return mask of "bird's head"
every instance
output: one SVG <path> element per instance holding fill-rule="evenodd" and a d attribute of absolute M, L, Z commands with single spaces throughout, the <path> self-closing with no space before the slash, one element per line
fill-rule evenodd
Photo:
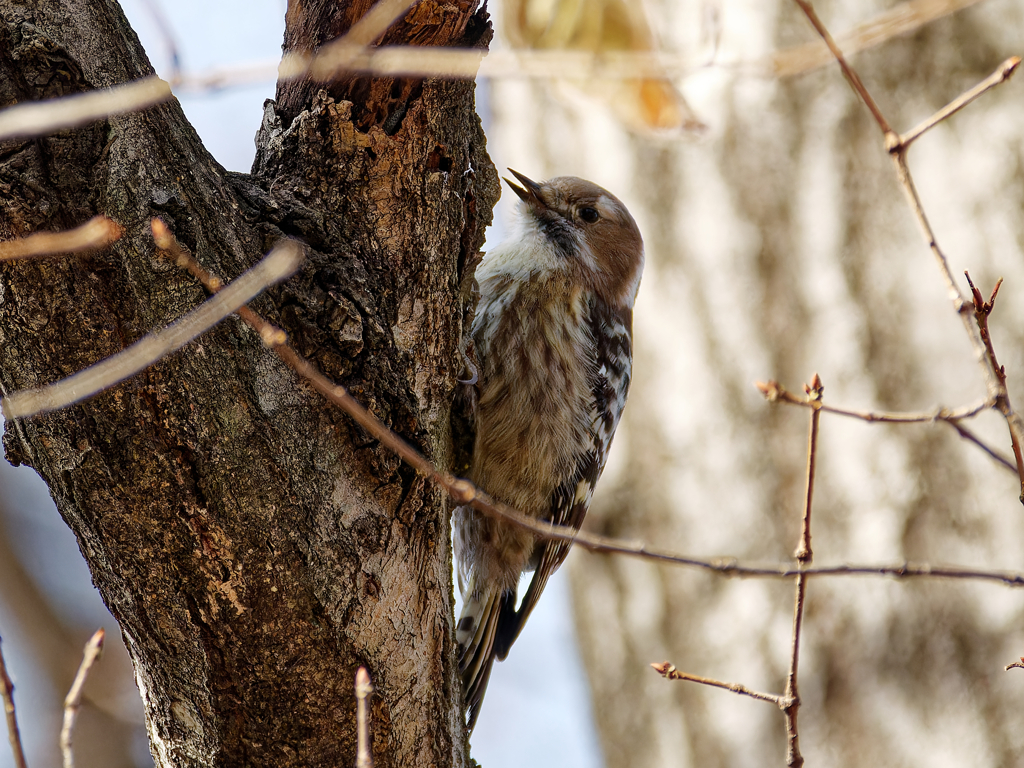
<path fill-rule="evenodd" d="M 631 308 L 636 297 L 644 262 L 644 252 L 642 238 L 634 219 L 621 201 L 605 189 L 589 181 L 576 177 L 557 177 L 541 183 L 535 182 L 515 170 L 509 169 L 522 185 L 504 179 L 520 198 L 527 231 L 536 233 L 541 244 L 549 249 L 609 304 Z"/>

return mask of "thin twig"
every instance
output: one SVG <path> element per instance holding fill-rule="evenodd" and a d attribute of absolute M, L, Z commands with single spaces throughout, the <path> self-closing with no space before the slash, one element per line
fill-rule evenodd
<path fill-rule="evenodd" d="M 728 690 L 737 694 L 772 703 L 784 709 L 786 705 L 785 697 L 774 694 L 760 692 L 749 689 L 741 684 L 724 682 L 713 679 L 687 673 L 680 671 L 669 661 L 658 663 L 650 663 L 651 667 L 668 680 L 683 680 Z"/>
<path fill-rule="evenodd" d="M 164 329 L 149 334 L 131 346 L 67 378 L 48 386 L 16 392 L 0 401 L 0 407 L 6 418 L 21 418 L 57 409 L 93 395 L 141 371 L 211 329 L 225 317 L 236 311 L 268 287 L 294 274 L 304 259 L 303 249 L 294 241 L 282 241 L 265 258 L 230 283 L 224 290 Z"/>
<path fill-rule="evenodd" d="M 989 396 L 994 398 L 998 389 L 998 384 L 993 373 L 988 366 L 984 347 L 979 334 L 970 317 L 968 304 L 955 281 L 946 256 L 939 246 L 922 205 L 906 161 L 906 152 L 899 147 L 899 137 L 890 133 L 887 139 L 895 149 L 890 153 L 901 187 L 918 224 L 919 229 L 927 246 L 931 251 L 945 283 L 947 295 L 961 319 L 969 338 L 977 361 L 982 368 Z"/>
<path fill-rule="evenodd" d="M 893 565 L 841 565 L 811 568 L 795 567 L 788 565 L 744 565 L 731 558 L 704 560 L 650 547 L 643 543 L 626 541 L 557 525 L 530 517 L 493 499 L 467 480 L 457 478 L 440 470 L 369 412 L 341 386 L 330 381 L 287 344 L 287 334 L 244 306 L 237 313 L 286 364 L 321 394 L 344 411 L 369 434 L 410 466 L 443 489 L 459 504 L 466 505 L 492 517 L 498 517 L 530 531 L 540 538 L 570 542 L 594 552 L 618 553 L 671 564 L 699 568 L 725 575 L 773 578 L 791 578 L 799 575 L 814 576 L 883 575 L 898 577 L 931 577 L 990 581 L 1016 587 L 1024 585 L 1024 573 L 905 563 Z M 158 245 L 213 292 L 219 290 L 220 281 L 180 247 L 164 226 Z M 154 219 L 154 229 L 160 226 L 159 220 Z"/>
<path fill-rule="evenodd" d="M 372 755 L 369 743 L 369 715 L 367 701 L 373 689 L 369 676 L 365 667 L 359 667 L 356 674 L 355 683 L 355 692 L 357 703 L 357 753 L 356 768 L 372 768 L 373 764 Z"/>
<path fill-rule="evenodd" d="M 162 38 L 169 54 L 171 71 L 169 78 L 172 83 L 180 76 L 182 58 L 180 54 L 177 39 L 160 3 L 156 0 L 141 0 L 151 16 L 158 32 Z"/>
<path fill-rule="evenodd" d="M 947 424 L 957 431 L 961 436 L 976 445 L 1002 466 L 1010 471 L 1017 473 L 1017 466 L 984 442 L 972 432 L 962 425 L 962 420 L 971 418 L 986 410 L 995 408 L 995 401 L 988 399 L 973 405 L 954 409 L 950 409 L 940 406 L 930 411 L 914 412 L 883 412 L 861 411 L 831 406 L 823 403 L 816 405 L 791 393 L 775 380 L 754 383 L 770 403 L 781 403 L 805 407 L 817 407 L 823 412 L 873 423 L 888 423 L 901 424 L 942 422 Z"/>
<path fill-rule="evenodd" d="M 84 648 L 83 658 L 71 687 L 65 699 L 63 723 L 60 735 L 60 743 L 63 759 L 63 768 L 74 768 L 74 762 L 72 740 L 75 724 L 80 707 L 83 689 L 90 670 L 102 652 L 105 635 L 105 630 L 101 627 L 90 638 Z"/>
<path fill-rule="evenodd" d="M 954 114 L 972 102 L 986 92 L 1009 79 L 1022 61 L 1020 57 L 1014 56 L 1009 58 L 1000 65 L 994 73 L 973 88 L 962 94 L 924 121 L 899 137 L 900 144 L 905 150 L 914 141 L 933 127 Z"/>
<path fill-rule="evenodd" d="M 8 674 L 2 650 L 2 645 L 0 645 L 0 697 L 2 701 L 5 713 L 9 740 L 13 754 L 15 768 L 27 768 L 27 765 L 22 744 L 16 716 L 16 709 L 13 696 L 14 692 L 14 685 Z"/>
<path fill-rule="evenodd" d="M 908 145 L 893 131 L 856 73 L 848 64 L 843 55 L 807 0 L 795 0 L 831 50 L 851 86 L 868 107 L 883 133 L 886 147 L 893 161 L 897 177 L 914 214 L 925 242 L 933 254 L 946 286 L 947 293 L 965 328 L 977 361 L 981 366 L 989 398 L 1004 417 L 1011 436 L 1022 490 L 1020 499 L 1024 505 L 1024 461 L 1021 456 L 1021 447 L 1024 443 L 1024 421 L 1012 408 L 1005 385 L 1005 375 L 993 363 L 994 358 L 983 339 L 981 330 L 966 311 L 969 306 L 954 278 L 946 256 L 940 248 L 922 205 L 907 163 Z M 982 82 L 983 86 L 994 78 L 993 82 L 980 90 L 972 89 L 950 104 L 955 105 L 962 100 L 965 104 L 995 85 L 1005 81 L 1017 66 L 1013 58 L 1003 63 L 993 76 Z M 954 113 L 954 109 L 945 111 L 944 118 Z"/>
<path fill-rule="evenodd" d="M 943 420 L 959 433 L 961 437 L 973 443 L 993 459 L 1001 466 L 1011 472 L 1018 474 L 1018 469 L 1016 464 L 988 445 L 960 422 L 955 420 Z"/>
<path fill-rule="evenodd" d="M 759 389 L 768 401 L 773 403 L 778 402 L 821 410 L 823 412 L 870 422 L 889 423 L 929 423 L 939 421 L 955 421 L 971 418 L 994 406 L 993 402 L 987 399 L 975 404 L 954 409 L 939 406 L 929 411 L 911 412 L 884 412 L 862 411 L 831 406 L 821 402 L 815 402 L 795 395 L 774 379 L 767 382 L 755 382 L 755 386 Z"/>
<path fill-rule="evenodd" d="M 1020 500 L 1024 505 L 1024 457 L 1019 436 L 1024 435 L 1024 426 L 1019 415 L 1015 412 L 1010 404 L 1006 384 L 1006 375 L 1004 367 L 998 363 L 988 324 L 988 318 L 994 308 L 996 298 L 1002 282 L 1001 277 L 996 283 L 991 293 L 990 298 L 986 301 L 971 279 L 968 272 L 964 272 L 972 293 L 975 319 L 986 353 L 989 364 L 997 379 L 998 387 L 995 398 L 994 407 L 1002 413 L 1010 428 L 1011 443 L 1021 484 Z"/>
<path fill-rule="evenodd" d="M 801 702 L 799 697 L 798 676 L 799 652 L 806 596 L 807 574 L 803 573 L 796 577 L 793 626 L 790 661 L 784 698 L 786 702 L 783 708 L 786 719 L 787 747 L 787 767 L 798 768 L 805 763 L 799 748 L 798 713 Z M 800 542 L 794 556 L 801 568 L 807 568 L 814 561 L 811 543 L 811 524 L 818 438 L 823 390 L 823 385 L 819 376 L 815 374 L 810 385 L 804 387 L 811 408 L 808 442 L 805 499 L 802 519 Z"/>
<path fill-rule="evenodd" d="M 38 232 L 26 237 L 0 243 L 0 261 L 42 257 L 74 253 L 107 246 L 123 236 L 124 230 L 121 226 L 105 216 L 99 214 L 77 228 L 59 232 Z"/>
<path fill-rule="evenodd" d="M 872 114 L 883 133 L 891 133 L 892 130 L 875 101 L 865 87 L 857 74 L 847 62 L 843 54 L 827 29 L 818 17 L 814 9 L 808 0 L 794 0 L 800 7 L 823 40 L 840 66 L 844 76 L 854 90 L 861 98 Z"/>
<path fill-rule="evenodd" d="M 169 83 L 154 75 L 112 87 L 44 101 L 20 103 L 0 111 L 0 141 L 16 138 L 37 136 L 79 126 L 114 115 L 141 110 L 171 99 L 173 95 Z"/>

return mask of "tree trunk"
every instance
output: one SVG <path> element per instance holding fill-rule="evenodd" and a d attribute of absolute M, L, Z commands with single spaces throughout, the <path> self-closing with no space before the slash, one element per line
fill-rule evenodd
<path fill-rule="evenodd" d="M 105 602 L 122 627 L 144 701 L 153 753 L 158 765 L 341 765 L 355 762 L 354 670 L 365 664 L 376 687 L 370 714 L 376 765 L 462 766 L 467 759 L 453 636 L 449 510 L 443 496 L 303 384 L 237 319 L 230 319 L 189 347 L 96 398 L 56 413 L 9 422 L 4 440 L 9 461 L 32 465 L 49 485 L 60 512 L 75 533 Z M 294 345 L 379 417 L 443 466 L 451 463 L 450 405 L 462 367 L 463 271 L 480 246 L 498 188 L 473 105 L 473 83 L 355 81 L 347 88 L 283 87 L 284 109 L 267 102 L 253 175 L 226 173 L 205 150 L 175 101 L 59 134 L 0 146 L 0 238 L 74 226 L 101 212 L 123 225 L 127 234 L 110 249 L 78 257 L 0 265 L 0 383 L 6 393 L 55 381 L 114 353 L 201 303 L 205 295 L 192 278 L 159 258 L 148 230 L 150 217 L 159 215 L 196 259 L 226 279 L 240 274 L 282 237 L 295 237 L 310 246 L 301 274 L 255 301 L 254 308 L 287 331 Z M 115 85 L 153 72 L 117 3 L 74 0 L 22 3 L 0 1 L 0 104 L 37 100 Z M 485 46 L 490 36 L 485 10 L 426 1 L 398 25 L 395 41 Z M 289 8 L 287 44 L 342 34 L 370 3 L 353 1 L 330 4 L 341 20 L 329 26 L 316 2 Z"/>

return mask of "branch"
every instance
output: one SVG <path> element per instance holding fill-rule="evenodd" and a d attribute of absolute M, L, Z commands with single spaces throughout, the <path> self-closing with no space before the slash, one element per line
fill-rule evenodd
<path fill-rule="evenodd" d="M 44 387 L 20 391 L 2 399 L 0 406 L 5 418 L 22 418 L 63 407 L 93 395 L 137 373 L 211 329 L 225 317 L 235 312 L 268 287 L 292 275 L 299 267 L 304 257 L 302 248 L 293 241 L 283 241 L 273 248 L 263 260 L 231 282 L 224 290 L 166 328 L 150 334 L 124 350 L 59 382 Z"/>
<path fill-rule="evenodd" d="M 929 411 L 913 412 L 879 412 L 854 410 L 830 406 L 821 401 L 814 401 L 795 395 L 774 379 L 767 382 L 754 382 L 756 386 L 770 403 L 778 402 L 816 409 L 826 413 L 863 420 L 867 422 L 894 423 L 927 423 L 939 421 L 954 421 L 970 418 L 995 405 L 989 400 L 955 409 L 949 409 L 939 406 Z"/>
<path fill-rule="evenodd" d="M 850 67 L 838 46 L 827 29 L 819 18 L 808 0 L 794 0 L 805 14 L 823 40 L 837 62 L 851 87 L 861 98 L 872 114 L 882 131 L 887 134 L 893 132 L 885 118 L 855 71 Z"/>
<path fill-rule="evenodd" d="M 114 115 L 141 110 L 173 98 L 170 85 L 155 75 L 112 87 L 44 101 L 22 103 L 0 110 L 0 141 L 43 135 L 56 131 L 79 126 Z"/>
<path fill-rule="evenodd" d="M 964 438 L 975 444 L 1006 469 L 1016 473 L 1017 466 L 986 444 L 972 432 L 962 425 L 961 421 L 973 417 L 986 410 L 996 407 L 995 400 L 988 399 L 976 404 L 955 409 L 949 409 L 940 406 L 930 411 L 918 412 L 881 412 L 861 411 L 830 406 L 823 403 L 815 405 L 806 399 L 797 396 L 787 390 L 777 381 L 771 380 L 767 382 L 754 382 L 756 386 L 770 403 L 782 403 L 804 407 L 817 407 L 823 412 L 861 420 L 871 423 L 894 423 L 898 424 L 943 422 L 948 424 Z"/>
<path fill-rule="evenodd" d="M 14 685 L 7 672 L 2 647 L 0 647 L 0 696 L 5 712 L 8 734 L 16 768 L 27 768 L 25 757 L 17 721 L 15 704 L 13 696 L 14 690 Z"/>
<path fill-rule="evenodd" d="M 74 728 L 81 702 L 84 685 L 90 670 L 101 654 L 106 631 L 101 627 L 90 638 L 85 646 L 82 661 L 68 694 L 65 699 L 63 724 L 60 735 L 60 744 L 63 757 L 63 768 L 74 768 L 74 760 L 72 746 L 72 737 Z"/>
<path fill-rule="evenodd" d="M 1004 367 L 998 363 L 988 324 L 988 317 L 994 308 L 995 301 L 1002 282 L 1001 277 L 996 283 L 988 300 L 986 302 L 966 271 L 965 276 L 972 292 L 975 319 L 986 353 L 989 365 L 995 374 L 998 385 L 994 407 L 1002 413 L 1010 428 L 1011 443 L 1016 461 L 1016 467 L 1021 483 L 1020 501 L 1024 505 L 1024 457 L 1022 453 L 1020 436 L 1024 435 L 1024 426 L 1019 415 L 1013 409 L 1009 401 Z"/>
<path fill-rule="evenodd" d="M 665 53 L 590 52 L 566 50 L 500 50 L 487 53 L 479 49 L 426 47 L 401 45 L 366 48 L 413 4 L 407 0 L 393 0 L 377 4 L 344 36 L 322 46 L 315 54 L 292 52 L 277 60 L 246 62 L 191 74 L 181 72 L 174 37 L 168 33 L 165 20 L 157 18 L 157 27 L 171 51 L 170 84 L 154 76 L 84 94 L 16 105 L 0 111 L 0 140 L 43 135 L 126 112 L 137 111 L 171 99 L 174 92 L 206 92 L 271 80 L 306 77 L 323 82 L 337 78 L 343 72 L 380 76 L 443 77 L 452 79 L 497 78 L 576 79 L 624 80 L 651 77 L 683 77 L 708 68 L 693 61 L 693 56 Z M 897 35 L 902 35 L 980 0 L 908 0 L 838 36 L 850 53 L 874 47 Z M 821 67 L 835 54 L 829 47 L 813 43 L 785 49 L 758 60 L 717 65 L 727 69 L 763 76 L 787 77 Z M 932 126 L 927 121 L 899 139 L 907 145 Z M 982 90 L 946 114 L 937 113 L 934 119 L 937 123 L 977 97 Z M 148 2 L 150 12 L 159 15 L 159 8 Z"/>
<path fill-rule="evenodd" d="M 107 246 L 121 238 L 125 232 L 121 226 L 105 216 L 99 214 L 75 229 L 58 232 L 38 232 L 26 237 L 0 243 L 0 261 L 45 257 L 79 252 Z"/>
<path fill-rule="evenodd" d="M 1003 62 L 995 72 L 976 86 L 958 97 L 914 128 L 899 136 L 899 144 L 905 150 L 914 141 L 936 125 L 948 118 L 972 102 L 986 92 L 1009 79 L 1021 62 L 1020 57 L 1014 56 Z"/>
<path fill-rule="evenodd" d="M 343 386 L 333 383 L 317 371 L 315 367 L 287 345 L 287 335 L 280 329 L 268 323 L 247 307 L 242 307 L 236 312 L 286 364 L 326 398 L 344 411 L 369 434 L 410 466 L 438 485 L 459 504 L 467 504 L 487 515 L 500 518 L 530 531 L 540 538 L 574 543 L 590 551 L 622 554 L 675 565 L 694 567 L 730 576 L 774 578 L 862 575 L 944 578 L 991 581 L 1015 587 L 1024 586 L 1024 573 L 922 564 L 849 564 L 811 568 L 769 564 L 764 565 L 742 564 L 731 558 L 700 559 L 650 547 L 643 543 L 612 538 L 535 519 L 493 499 L 467 480 L 457 478 L 440 470 L 358 403 Z M 154 219 L 152 224 L 158 248 L 168 252 L 178 263 L 199 279 L 212 294 L 224 289 L 221 281 L 198 264 L 192 256 L 184 251 L 159 219 Z M 5 409 L 14 400 L 27 393 L 19 392 L 3 401 Z"/>
<path fill-rule="evenodd" d="M 793 628 L 790 662 L 785 693 L 786 704 L 783 708 L 786 718 L 787 746 L 787 767 L 800 768 L 804 761 L 799 749 L 799 737 L 797 723 L 800 700 L 798 688 L 798 672 L 799 652 L 806 596 L 807 576 L 805 572 L 796 577 Z M 821 409 L 820 405 L 823 395 L 823 386 L 819 376 L 815 374 L 810 385 L 804 387 L 811 409 L 808 441 L 805 501 L 802 520 L 800 544 L 795 554 L 797 562 L 805 569 L 813 560 L 811 541 L 811 520 L 818 439 Z"/>
<path fill-rule="evenodd" d="M 946 285 L 947 293 L 964 325 L 977 361 L 981 367 L 990 399 L 1006 420 L 1014 449 L 1021 486 L 1020 500 L 1024 505 L 1024 460 L 1021 455 L 1021 446 L 1024 442 L 1024 421 L 1012 408 L 1005 385 L 1005 375 L 997 366 L 987 344 L 982 338 L 982 330 L 973 323 L 967 312 L 968 304 L 953 277 L 947 258 L 940 248 L 922 205 L 905 158 L 910 145 L 893 131 L 856 73 L 848 64 L 843 55 L 807 0 L 795 0 L 833 53 L 847 80 L 871 112 L 883 133 L 886 147 L 893 160 L 897 176 L 926 243 L 935 258 Z M 908 136 L 913 140 L 993 87 L 1007 80 L 1019 65 L 1019 58 L 1013 57 L 1002 63 L 994 74 L 956 99 L 931 119 L 909 132 Z"/>
<path fill-rule="evenodd" d="M 836 36 L 836 41 L 848 55 L 880 45 L 894 37 L 906 35 L 935 20 L 975 4 L 981 0 L 908 0 L 893 6 L 851 29 Z M 775 52 L 769 59 L 773 73 L 779 77 L 788 77 L 822 67 L 835 59 L 828 46 L 818 41 Z"/>
<path fill-rule="evenodd" d="M 775 704 L 784 710 L 787 704 L 785 697 L 751 690 L 741 684 L 724 682 L 679 671 L 674 665 L 667 661 L 660 663 L 650 663 L 651 667 L 668 680 L 683 680 L 728 690 L 738 694 Z"/>
<path fill-rule="evenodd" d="M 326 70 L 344 65 L 345 71 L 378 76 L 473 78 L 595 79 L 616 80 L 650 77 L 685 77 L 706 69 L 708 65 L 695 62 L 693 56 L 666 52 L 651 53 L 603 52 L 599 54 L 584 51 L 503 49 L 487 52 L 476 49 L 392 45 L 377 48 L 349 51 L 335 60 L 326 55 L 320 65 Z M 894 37 L 908 34 L 934 20 L 974 4 L 980 0 L 907 0 L 879 14 L 838 36 L 839 40 L 850 53 L 877 46 Z M 286 59 L 282 68 L 277 60 L 254 61 L 191 74 L 181 74 L 175 69 L 170 81 L 175 90 L 206 91 L 284 77 L 299 77 L 308 73 L 312 60 L 297 55 Z M 762 59 L 718 64 L 713 66 L 758 76 L 788 77 L 821 67 L 833 60 L 828 47 L 816 42 L 780 50 Z"/>
<path fill-rule="evenodd" d="M 972 432 L 966 428 L 963 424 L 958 421 L 946 420 L 949 425 L 959 433 L 961 437 L 973 443 L 977 446 L 1003 467 L 1012 472 L 1017 473 L 1018 469 L 1015 464 L 984 442 Z"/>

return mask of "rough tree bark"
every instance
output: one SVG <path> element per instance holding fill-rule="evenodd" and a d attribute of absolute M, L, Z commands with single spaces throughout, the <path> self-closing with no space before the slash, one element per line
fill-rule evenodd
<path fill-rule="evenodd" d="M 452 635 L 452 590 L 448 509 L 441 495 L 296 379 L 241 322 L 231 319 L 186 349 L 95 399 L 54 414 L 8 423 L 4 441 L 9 461 L 33 466 L 49 485 L 60 512 L 75 533 L 104 600 L 121 625 L 143 698 L 157 765 L 340 765 L 354 762 L 354 672 L 364 664 L 373 678 L 373 752 L 377 765 L 462 766 L 467 758 Z M 149 233 L 149 217 L 160 216 L 198 260 L 227 279 L 241 273 L 282 237 L 295 237 L 310 246 L 302 273 L 259 299 L 255 308 L 286 329 L 297 347 L 392 427 L 443 465 L 451 464 L 450 404 L 462 366 L 459 345 L 465 316 L 460 284 L 489 222 L 498 187 L 473 104 L 473 83 L 354 80 L 326 91 L 306 83 L 279 89 L 282 107 L 267 102 L 253 175 L 228 173 L 207 153 L 176 102 L 42 138 L 0 144 L 0 239 L 74 226 L 101 212 L 125 226 L 127 235 L 110 249 L 80 257 L 0 266 L 0 385 L 5 393 L 54 381 L 110 355 L 189 310 L 205 297 L 193 280 L 159 258 Z M 114 0 L 1 1 L 0 13 L 0 105 L 60 96 L 130 81 L 154 70 Z M 490 37 L 486 14 L 475 1 L 424 0 L 387 36 L 388 41 L 483 47 Z M 368 0 L 289 5 L 286 47 L 304 48 L 343 32 L 370 6 Z"/>

